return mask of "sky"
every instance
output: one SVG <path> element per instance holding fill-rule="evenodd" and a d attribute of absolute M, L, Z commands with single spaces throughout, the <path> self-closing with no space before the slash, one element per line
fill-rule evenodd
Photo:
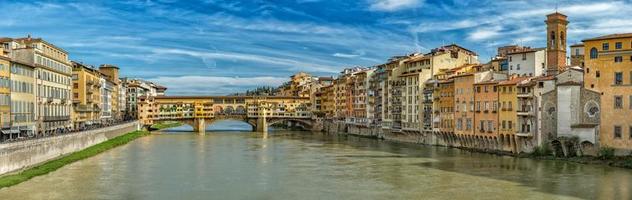
<path fill-rule="evenodd" d="M 557 9 L 569 17 L 568 44 L 579 42 L 583 39 L 607 34 L 632 32 L 632 0 L 605 1 L 589 0 L 533 0 L 529 1 L 511 0 L 355 0 L 251 0 L 247 1 L 227 0 L 197 0 L 61 1 L 0 1 L 0 37 L 24 37 L 29 34 L 42 38 L 68 51 L 72 60 L 96 66 L 104 63 L 118 65 L 121 70 L 121 76 L 146 79 L 168 87 L 167 95 L 221 95 L 239 92 L 259 86 L 277 86 L 299 71 L 319 76 L 335 76 L 345 67 L 361 66 L 368 67 L 383 63 L 388 57 L 419 52 L 424 53 L 442 45 L 455 43 L 477 52 L 484 63 L 495 54 L 497 47 L 512 44 L 536 47 L 545 47 L 545 15 Z"/>

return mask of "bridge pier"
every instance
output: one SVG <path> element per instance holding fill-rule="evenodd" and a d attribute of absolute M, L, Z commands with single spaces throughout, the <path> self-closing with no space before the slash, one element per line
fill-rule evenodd
<path fill-rule="evenodd" d="M 198 118 L 194 120 L 193 126 L 194 132 L 196 132 L 201 135 L 205 134 L 206 125 L 205 120 L 204 118 Z"/>
<path fill-rule="evenodd" d="M 256 128 L 257 130 L 255 131 L 266 134 L 268 133 L 268 126 L 267 121 L 265 117 L 259 117 L 257 120 L 257 124 Z"/>

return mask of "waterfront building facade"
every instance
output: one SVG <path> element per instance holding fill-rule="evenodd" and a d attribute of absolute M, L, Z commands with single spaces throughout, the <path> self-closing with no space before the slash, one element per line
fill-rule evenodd
<path fill-rule="evenodd" d="M 6 132 L 11 137 L 11 91 L 10 85 L 11 79 L 11 73 L 10 69 L 12 64 L 10 56 L 11 49 L 9 43 L 7 43 L 11 41 L 4 38 L 0 38 L 0 127 L 2 132 Z M 0 133 L 0 135 L 4 135 L 4 133 Z"/>
<path fill-rule="evenodd" d="M 600 122 L 600 113 L 603 118 L 604 107 L 609 106 L 606 104 L 600 105 L 601 98 L 605 98 L 599 92 L 583 87 L 584 74 L 582 69 L 578 67 L 572 67 L 556 76 L 556 83 L 555 90 L 542 94 L 543 107 L 540 111 L 543 118 L 542 123 L 542 131 L 549 136 L 550 143 L 554 152 L 558 156 L 597 155 L 597 146 L 607 147 L 609 144 L 599 144 L 608 142 L 608 140 L 600 140 L 599 135 L 605 135 L 599 130 Z"/>
<path fill-rule="evenodd" d="M 600 137 L 601 146 L 616 148 L 618 154 L 623 154 L 632 151 L 632 120 L 624 116 L 632 116 L 632 53 L 632 34 L 615 34 L 602 36 L 583 40 L 587 52 L 584 57 L 585 66 L 584 75 L 584 82 L 583 86 L 588 89 L 596 91 L 601 94 L 600 129 L 599 133 Z"/>
<path fill-rule="evenodd" d="M 138 119 L 138 98 L 143 97 L 148 97 L 163 96 L 165 91 L 167 90 L 166 87 L 151 82 L 138 79 L 123 78 L 122 81 L 123 86 L 127 91 L 126 108 L 124 118 L 129 119 Z"/>
<path fill-rule="evenodd" d="M 18 87 L 18 82 L 15 83 L 16 87 L 15 89 L 30 93 L 34 92 L 36 96 L 36 102 L 34 106 L 36 124 L 37 122 L 37 134 L 52 134 L 66 131 L 72 128 L 72 122 L 70 118 L 71 112 L 71 101 L 70 97 L 72 80 L 71 79 L 72 67 L 66 51 L 39 38 L 32 38 L 30 37 L 14 39 L 13 53 L 12 59 L 25 64 L 30 65 L 35 67 L 34 73 L 35 81 L 35 87 L 30 87 L 28 83 L 20 83 L 25 87 Z"/>
<path fill-rule="evenodd" d="M 83 129 L 89 126 L 100 124 L 101 118 L 101 112 L 103 108 L 102 104 L 101 87 L 102 82 L 101 79 L 101 73 L 96 69 L 94 67 L 85 65 L 81 63 L 73 62 L 73 68 L 72 77 L 73 85 L 72 89 L 73 109 L 73 125 L 75 129 Z"/>

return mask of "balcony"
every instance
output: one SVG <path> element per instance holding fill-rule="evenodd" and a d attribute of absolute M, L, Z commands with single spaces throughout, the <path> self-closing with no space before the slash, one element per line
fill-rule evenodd
<path fill-rule="evenodd" d="M 70 120 L 70 116 L 44 116 L 43 119 L 44 122 L 61 121 L 65 121 Z"/>
<path fill-rule="evenodd" d="M 534 115 L 532 111 L 531 107 L 527 106 L 523 106 L 521 109 L 517 110 L 517 115 L 522 116 L 530 116 Z"/>
<path fill-rule="evenodd" d="M 524 131 L 524 132 L 522 131 L 518 131 L 516 134 L 517 136 L 522 137 L 533 137 L 533 133 Z"/>
<path fill-rule="evenodd" d="M 525 92 L 527 93 L 517 93 L 517 97 L 520 98 L 532 98 L 533 96 L 534 95 L 530 92 Z"/>

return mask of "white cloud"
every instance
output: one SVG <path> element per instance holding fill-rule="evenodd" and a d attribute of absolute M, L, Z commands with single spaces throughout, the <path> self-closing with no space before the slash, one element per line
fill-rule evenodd
<path fill-rule="evenodd" d="M 500 31 L 502 30 L 502 26 L 492 26 L 490 27 L 485 27 L 477 29 L 470 33 L 468 37 L 469 40 L 478 41 L 486 40 L 495 38 L 501 35 Z"/>
<path fill-rule="evenodd" d="M 262 63 L 272 64 L 292 67 L 296 70 L 301 70 L 305 68 L 309 69 L 312 72 L 322 72 L 335 73 L 339 71 L 339 69 L 329 66 L 312 63 L 301 62 L 296 60 L 252 54 L 248 54 L 231 52 L 216 52 L 200 51 L 180 49 L 156 48 L 151 51 L 156 54 L 169 55 L 184 55 L 201 58 L 202 59 L 214 59 L 233 60 L 248 61 Z"/>
<path fill-rule="evenodd" d="M 285 77 L 273 77 L 269 76 L 255 77 L 229 77 L 207 76 L 179 76 L 175 77 L 159 77 L 147 79 L 150 81 L 158 83 L 167 87 L 169 94 L 205 95 L 226 95 L 232 93 L 242 92 L 250 88 L 254 88 L 262 86 L 278 86 L 289 79 Z"/>
<path fill-rule="evenodd" d="M 483 22 L 479 21 L 475 21 L 471 19 L 463 19 L 465 20 L 456 21 L 452 21 L 432 22 L 419 24 L 419 25 L 412 28 L 411 31 L 415 32 L 419 32 L 421 33 L 425 32 L 446 31 L 462 29 L 474 27 L 478 26 Z"/>
<path fill-rule="evenodd" d="M 365 55 L 365 52 L 363 51 L 356 51 L 350 54 L 346 53 L 335 53 L 331 56 L 342 58 L 354 58 L 359 57 Z"/>
<path fill-rule="evenodd" d="M 399 10 L 412 8 L 417 7 L 423 4 L 423 0 L 371 0 L 370 4 L 369 9 L 375 11 L 380 11 L 391 12 Z"/>

